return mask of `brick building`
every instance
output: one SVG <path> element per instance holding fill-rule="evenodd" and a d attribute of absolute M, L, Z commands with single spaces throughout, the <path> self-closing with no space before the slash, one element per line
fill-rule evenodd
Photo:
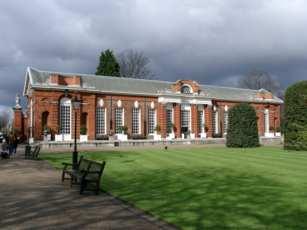
<path fill-rule="evenodd" d="M 88 140 L 103 139 L 110 137 L 119 139 L 132 138 L 149 138 L 156 139 L 221 137 L 227 133 L 228 117 L 228 112 L 231 107 L 240 102 L 248 102 L 256 109 L 258 120 L 259 136 L 274 136 L 280 124 L 280 105 L 284 102 L 265 90 L 254 90 L 201 85 L 192 80 L 179 80 L 175 82 L 111 77 L 91 75 L 51 72 L 28 68 L 25 76 L 24 95 L 27 100 L 27 107 L 23 112 L 21 108 L 14 108 L 15 116 L 14 127 L 21 130 L 25 135 L 34 140 L 42 140 L 48 129 L 51 134 L 52 140 L 70 140 L 74 138 L 74 131 L 76 123 L 77 138 L 80 138 L 80 131 L 87 136 Z M 73 105 L 76 100 L 81 104 L 76 109 Z M 123 135 L 123 130 L 128 135 Z"/>

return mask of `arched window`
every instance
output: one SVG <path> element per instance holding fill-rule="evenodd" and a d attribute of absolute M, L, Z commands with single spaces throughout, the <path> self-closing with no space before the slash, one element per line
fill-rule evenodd
<path fill-rule="evenodd" d="M 181 87 L 181 93 L 186 94 L 191 94 L 191 88 L 189 86 L 185 85 Z"/>
<path fill-rule="evenodd" d="M 60 133 L 63 134 L 70 134 L 71 132 L 71 99 L 67 98 L 62 98 L 60 102 Z"/>

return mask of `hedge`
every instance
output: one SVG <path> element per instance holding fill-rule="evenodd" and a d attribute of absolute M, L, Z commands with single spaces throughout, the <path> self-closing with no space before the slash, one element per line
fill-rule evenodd
<path fill-rule="evenodd" d="M 237 105 L 230 109 L 229 114 L 229 124 L 227 132 L 226 143 L 227 147 L 259 147 L 259 140 L 257 122 L 257 118 L 256 113 L 253 107 L 246 103 L 242 103 Z"/>
<path fill-rule="evenodd" d="M 284 133 L 285 137 L 284 142 L 284 148 L 291 150 L 307 150 L 307 81 L 301 81 L 291 86 L 286 90 L 285 99 L 285 104 L 284 127 Z"/>

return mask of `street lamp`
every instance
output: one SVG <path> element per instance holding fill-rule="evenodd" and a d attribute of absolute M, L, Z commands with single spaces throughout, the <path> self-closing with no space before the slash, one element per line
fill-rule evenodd
<path fill-rule="evenodd" d="M 80 101 L 76 96 L 72 101 L 72 105 L 75 112 L 74 118 L 75 122 L 74 127 L 74 149 L 72 159 L 73 169 L 76 170 L 77 170 L 78 163 L 78 159 L 77 144 L 77 109 L 81 108 L 80 107 L 81 102 Z"/>

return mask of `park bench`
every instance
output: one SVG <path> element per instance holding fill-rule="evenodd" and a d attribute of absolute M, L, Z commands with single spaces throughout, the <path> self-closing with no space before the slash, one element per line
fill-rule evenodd
<path fill-rule="evenodd" d="M 80 184 L 80 194 L 81 194 L 86 190 L 93 191 L 97 194 L 99 193 L 100 189 L 100 182 L 106 162 L 105 161 L 101 163 L 99 162 L 94 161 L 81 157 L 78 163 L 78 166 L 76 170 L 72 169 L 72 165 L 68 163 L 64 163 L 63 162 L 64 166 L 62 174 L 62 182 L 66 179 L 65 175 L 69 175 L 71 183 L 71 187 L 72 185 L 73 184 Z"/>
<path fill-rule="evenodd" d="M 41 146 L 40 145 L 36 145 L 30 146 L 32 145 L 26 145 L 25 148 L 25 159 L 27 159 L 38 160 L 41 148 Z"/>
<path fill-rule="evenodd" d="M 72 178 L 72 174 L 73 170 L 72 165 L 73 167 L 72 163 L 64 162 L 61 164 L 65 167 L 63 167 L 62 176 L 62 182 L 67 179 L 71 180 Z M 79 169 L 79 167 L 81 171 L 85 169 L 83 169 L 80 168 L 80 165 L 83 159 L 83 156 L 81 156 L 79 160 L 77 165 L 77 169 Z M 85 164 L 81 165 L 82 168 L 83 166 Z M 65 176 L 67 175 L 68 177 Z"/>

